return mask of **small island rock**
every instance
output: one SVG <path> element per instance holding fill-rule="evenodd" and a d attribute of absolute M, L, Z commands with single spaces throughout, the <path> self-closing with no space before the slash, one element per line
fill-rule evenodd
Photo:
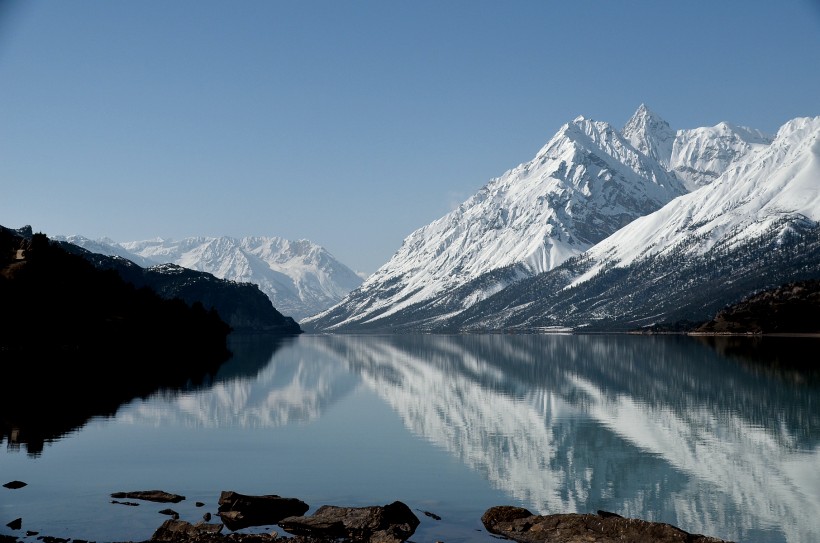
<path fill-rule="evenodd" d="M 499 506 L 487 509 L 481 520 L 488 532 L 505 537 L 520 543 L 571 543 L 582 541 L 593 543 L 619 543 L 625 541 L 633 543 L 731 543 L 723 540 L 698 534 L 691 534 L 669 524 L 622 517 L 612 513 L 598 514 L 567 514 L 535 515 L 523 508 L 508 506 Z"/>

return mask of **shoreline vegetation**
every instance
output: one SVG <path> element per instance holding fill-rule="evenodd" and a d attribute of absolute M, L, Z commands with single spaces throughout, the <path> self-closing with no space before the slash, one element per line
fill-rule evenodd
<path fill-rule="evenodd" d="M 127 539 L 115 539 L 107 543 L 265 543 L 275 541 L 288 541 L 292 543 L 402 543 L 411 539 L 421 521 L 409 506 L 399 500 L 382 506 L 348 507 L 323 505 L 307 516 L 310 506 L 297 498 L 288 498 L 275 495 L 247 495 L 222 490 L 218 502 L 218 512 L 205 512 L 200 520 L 194 523 L 179 519 L 179 514 L 170 507 L 160 510 L 159 514 L 171 517 L 160 524 L 149 539 L 137 542 Z M 494 537 L 524 543 L 548 542 L 567 543 L 582 541 L 597 543 L 614 543 L 624 541 L 636 543 L 733 543 L 716 537 L 690 533 L 670 524 L 625 517 L 606 511 L 537 515 L 524 508 L 502 505 L 492 507 L 485 511 L 480 519 L 487 533 Z M 136 507 L 143 501 L 175 504 L 185 500 L 184 496 L 160 490 L 111 492 L 112 504 Z M 0 543 L 17 543 L 32 537 L 45 543 L 92 543 L 85 540 L 40 535 L 37 531 L 26 530 L 22 539 L 15 535 L 0 535 Z M 25 482 L 15 480 L 2 485 L 8 489 L 15 490 L 27 486 Z M 17 518 L 5 525 L 15 531 L 23 529 L 23 518 Z M 442 521 L 441 517 L 432 512 L 417 510 L 435 522 Z M 249 527 L 264 527 L 263 532 L 240 532 Z M 196 507 L 206 507 L 204 503 L 196 502 Z M 231 533 L 222 533 L 226 527 Z"/>

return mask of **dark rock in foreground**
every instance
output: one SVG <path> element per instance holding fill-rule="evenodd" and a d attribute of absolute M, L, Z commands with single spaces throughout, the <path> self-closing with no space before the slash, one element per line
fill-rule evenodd
<path fill-rule="evenodd" d="M 297 498 L 284 498 L 277 495 L 249 496 L 230 491 L 222 491 L 218 502 L 219 506 L 218 513 L 226 527 L 233 531 L 248 527 L 275 524 L 287 517 L 303 515 L 309 509 L 309 505 Z"/>
<path fill-rule="evenodd" d="M 405 503 L 398 501 L 384 506 L 352 507 L 322 506 L 310 517 L 297 516 L 286 518 L 279 522 L 279 526 L 291 534 L 324 540 L 337 540 L 378 543 L 400 543 L 406 541 L 415 531 L 420 521 Z"/>
<path fill-rule="evenodd" d="M 508 506 L 498 506 L 487 509 L 481 520 L 488 532 L 522 543 L 578 543 L 582 542 L 597 543 L 621 543 L 625 541 L 632 543 L 730 543 L 723 540 L 698 534 L 691 534 L 669 524 L 621 517 L 610 513 L 601 514 L 569 514 L 535 515 L 523 508 Z"/>
<path fill-rule="evenodd" d="M 295 543 L 403 543 L 413 534 L 420 522 L 405 503 L 397 501 L 384 506 L 354 507 L 321 506 L 312 516 L 293 515 L 281 520 L 278 525 L 294 536 L 285 540 Z M 221 543 L 225 542 L 262 543 L 281 539 L 275 532 L 267 534 L 221 533 L 223 524 L 210 524 L 203 522 L 192 524 L 181 520 L 171 519 L 164 522 L 153 534 L 150 541 L 160 543 Z M 302 509 L 298 500 L 269 496 L 246 496 L 232 492 L 224 492 L 220 504 L 238 507 L 244 514 L 255 514 L 251 518 L 259 519 L 263 515 L 274 515 L 276 510 L 296 507 Z M 309 507 L 304 504 L 303 513 Z M 226 514 L 220 513 L 224 520 Z"/>
<path fill-rule="evenodd" d="M 201 523 L 194 525 L 187 522 L 174 519 L 169 519 L 162 524 L 153 534 L 150 541 L 161 542 L 173 542 L 194 540 L 220 534 L 223 527 L 223 524 L 209 524 Z"/>
<path fill-rule="evenodd" d="M 184 500 L 185 496 L 178 495 L 159 490 L 147 490 L 149 491 L 116 492 L 111 494 L 111 498 L 124 499 L 136 499 L 164 503 L 177 503 Z"/>

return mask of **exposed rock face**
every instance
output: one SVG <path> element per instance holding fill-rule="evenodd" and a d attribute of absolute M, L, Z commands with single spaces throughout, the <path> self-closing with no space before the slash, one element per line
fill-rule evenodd
<path fill-rule="evenodd" d="M 275 524 L 284 518 L 303 515 L 309 509 L 309 505 L 297 498 L 286 498 L 275 495 L 252 496 L 240 494 L 232 491 L 224 491 L 220 494 L 218 513 L 226 527 L 233 531 L 252 526 Z"/>
<path fill-rule="evenodd" d="M 352 507 L 322 506 L 310 517 L 288 517 L 279 522 L 279 526 L 288 532 L 298 536 L 328 540 L 343 539 L 343 541 L 381 543 L 400 543 L 406 541 L 415 531 L 420 521 L 405 503 L 397 501 L 387 505 L 353 508 Z"/>
<path fill-rule="evenodd" d="M 611 513 L 534 515 L 524 508 L 505 506 L 489 508 L 482 517 L 482 523 L 489 532 L 523 543 L 549 542 L 554 543 L 618 543 L 626 541 L 633 543 L 727 543 L 723 540 L 696 534 L 691 534 L 669 524 L 626 518 Z"/>

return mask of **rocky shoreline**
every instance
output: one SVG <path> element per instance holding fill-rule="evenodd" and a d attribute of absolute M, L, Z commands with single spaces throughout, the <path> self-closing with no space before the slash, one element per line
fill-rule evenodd
<path fill-rule="evenodd" d="M 397 501 L 382 506 L 348 507 L 322 505 L 312 515 L 304 516 L 311 507 L 300 499 L 269 495 L 246 495 L 231 491 L 222 491 L 219 498 L 217 516 L 220 522 L 211 522 L 213 516 L 206 512 L 200 522 L 192 523 L 182 520 L 172 508 L 163 509 L 160 513 L 169 516 L 144 543 L 265 543 L 275 541 L 286 541 L 294 543 L 402 543 L 411 539 L 420 523 L 418 516 L 403 502 Z M 480 519 L 488 533 L 498 538 L 524 543 L 550 542 L 561 543 L 587 542 L 596 543 L 630 542 L 635 543 L 732 543 L 721 539 L 687 532 L 669 524 L 622 517 L 614 513 L 599 511 L 593 514 L 568 513 L 537 516 L 524 508 L 508 506 L 495 506 L 487 510 Z M 142 501 L 174 504 L 186 500 L 183 496 L 159 490 L 111 493 L 111 503 L 136 507 Z M 21 543 L 35 538 L 44 543 L 90 543 L 84 540 L 52 537 L 27 530 L 21 537 L 14 535 L 0 535 L 0 543 Z M 267 533 L 246 533 L 237 531 L 245 528 L 277 526 L 288 535 L 283 535 L 274 530 Z M 13 530 L 22 530 L 22 518 L 17 518 L 5 525 Z M 11 489 L 22 488 L 26 483 L 12 480 L 2 486 Z M 423 511 L 426 516 L 440 520 L 434 513 Z M 206 505 L 197 501 L 197 507 Z"/>

